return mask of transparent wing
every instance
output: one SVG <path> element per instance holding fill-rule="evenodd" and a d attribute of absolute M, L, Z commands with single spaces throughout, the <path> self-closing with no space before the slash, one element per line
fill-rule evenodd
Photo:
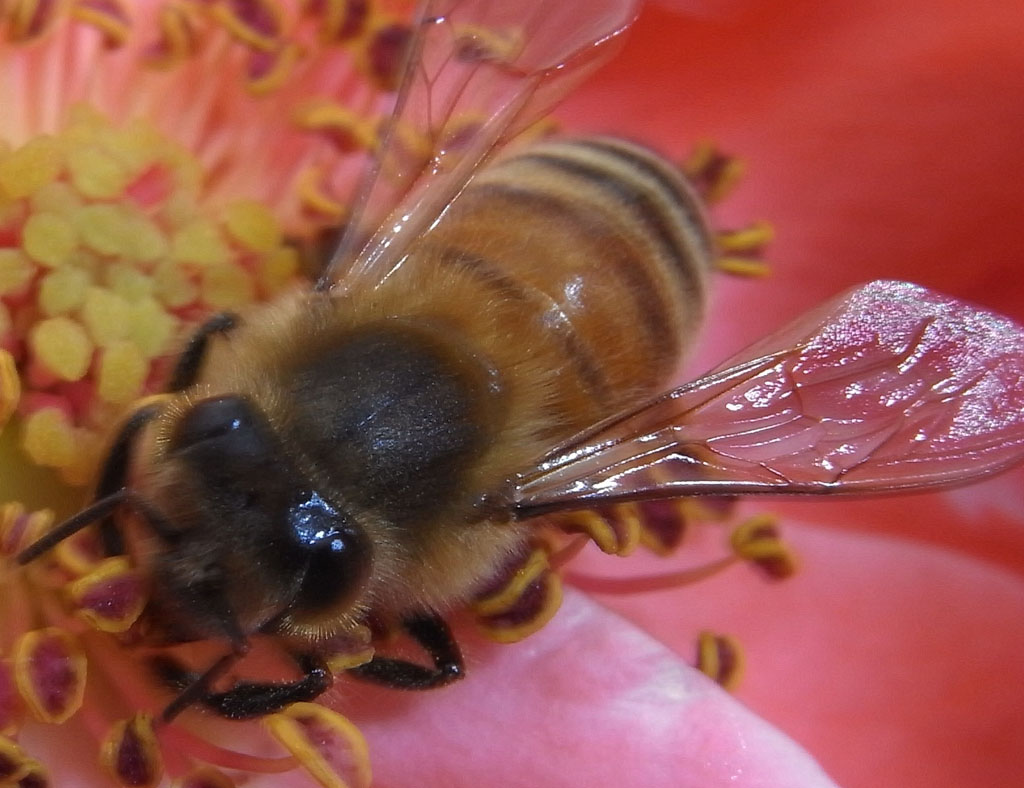
<path fill-rule="evenodd" d="M 318 289 L 349 286 L 354 282 L 378 284 L 399 264 L 410 242 L 434 223 L 476 170 L 497 148 L 548 112 L 554 104 L 614 51 L 613 44 L 634 19 L 638 0 L 429 0 L 424 4 L 410 44 L 395 110 L 374 164 L 358 193 L 345 234 L 317 284 Z"/>
<path fill-rule="evenodd" d="M 515 493 L 515 508 L 521 517 L 597 503 L 703 494 L 789 493 L 877 493 L 958 483 L 1000 470 L 1024 458 L 1024 329 L 1006 319 L 906 282 L 877 281 L 855 289 L 804 317 L 707 376 L 671 392 L 634 411 L 600 424 L 551 453 L 533 470 L 520 476 Z"/>

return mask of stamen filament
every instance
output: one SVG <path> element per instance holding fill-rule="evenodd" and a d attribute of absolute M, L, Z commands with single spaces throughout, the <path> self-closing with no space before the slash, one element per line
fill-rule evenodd
<path fill-rule="evenodd" d="M 672 589 L 693 584 L 708 579 L 740 561 L 738 557 L 730 555 L 704 565 L 670 573 L 618 578 L 596 576 L 571 572 L 564 575 L 565 581 L 576 588 L 591 593 L 624 594 L 647 593 Z"/>
<path fill-rule="evenodd" d="M 161 738 L 169 745 L 188 753 L 196 759 L 205 763 L 225 769 L 256 773 L 283 773 L 295 769 L 300 765 L 294 756 L 270 757 L 262 757 L 226 749 L 218 746 L 192 733 L 177 723 L 171 723 L 161 730 Z"/>

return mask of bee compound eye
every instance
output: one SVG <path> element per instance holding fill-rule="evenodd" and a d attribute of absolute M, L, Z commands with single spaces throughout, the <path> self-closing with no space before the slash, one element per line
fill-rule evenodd
<path fill-rule="evenodd" d="M 310 549 L 308 566 L 295 601 L 295 607 L 300 613 L 315 614 L 335 611 L 353 598 L 366 576 L 369 564 L 369 553 L 361 533 L 353 532 L 337 532 L 326 537 Z"/>
<path fill-rule="evenodd" d="M 347 518 L 314 492 L 307 495 L 290 510 L 290 522 L 293 536 L 298 542 L 304 555 L 306 568 L 297 593 L 293 601 L 292 609 L 298 616 L 327 614 L 336 611 L 354 598 L 369 573 L 371 554 L 368 538 L 358 525 L 348 522 Z"/>
<path fill-rule="evenodd" d="M 171 451 L 183 450 L 206 442 L 252 432 L 257 420 L 254 408 L 246 398 L 237 396 L 226 396 L 201 400 L 190 407 L 177 422 L 171 435 L 170 444 Z"/>

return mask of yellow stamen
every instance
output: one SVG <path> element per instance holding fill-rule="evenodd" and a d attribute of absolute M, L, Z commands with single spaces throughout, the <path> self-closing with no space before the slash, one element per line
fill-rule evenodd
<path fill-rule="evenodd" d="M 331 196 L 324 185 L 325 172 L 320 168 L 313 165 L 303 170 L 298 179 L 296 188 L 303 205 L 310 210 L 332 220 L 339 220 L 344 216 L 346 209 L 345 204 Z"/>
<path fill-rule="evenodd" d="M 782 540 L 778 532 L 778 520 L 776 516 L 764 512 L 749 518 L 738 525 L 731 534 L 730 541 L 736 556 L 754 564 L 763 570 L 773 579 L 784 579 L 795 573 L 797 566 L 796 556 Z"/>
<path fill-rule="evenodd" d="M 35 273 L 35 267 L 27 256 L 19 249 L 3 248 L 0 252 L 0 296 L 22 292 L 31 281 Z"/>
<path fill-rule="evenodd" d="M 280 713 L 271 715 L 264 719 L 264 723 L 272 735 L 293 754 L 316 781 L 326 788 L 368 788 L 372 781 L 368 749 L 364 738 L 356 726 L 345 717 L 322 706 L 302 702 L 293 704 Z M 341 776 L 334 768 L 340 752 L 346 752 L 351 763 L 351 775 Z M 329 759 L 324 752 L 331 752 Z"/>
<path fill-rule="evenodd" d="M 325 135 L 341 150 L 346 152 L 359 149 L 366 150 L 372 149 L 377 141 L 374 129 L 363 117 L 352 110 L 335 102 L 317 101 L 301 109 L 296 115 L 296 123 L 302 128 Z"/>
<path fill-rule="evenodd" d="M 254 283 L 245 271 L 235 266 L 219 265 L 210 267 L 203 271 L 200 288 L 202 300 L 213 311 L 218 311 L 234 309 L 253 301 L 256 293 Z"/>
<path fill-rule="evenodd" d="M 72 465 L 78 459 L 79 453 L 75 432 L 63 411 L 47 407 L 38 410 L 28 416 L 22 423 L 22 447 L 33 461 L 40 466 L 60 468 Z"/>
<path fill-rule="evenodd" d="M 154 276 L 155 293 L 158 299 L 169 308 L 177 308 L 194 302 L 198 296 L 198 287 L 191 276 L 178 265 L 171 262 L 167 262 L 160 265 L 155 269 Z"/>
<path fill-rule="evenodd" d="M 86 658 L 76 640 L 66 631 L 54 627 L 26 632 L 16 642 L 13 654 L 16 681 L 20 695 L 36 718 L 42 722 L 63 723 L 80 709 L 84 695 L 86 675 Z"/>
<path fill-rule="evenodd" d="M 86 294 L 92 281 L 89 273 L 79 268 L 68 266 L 56 270 L 46 275 L 40 283 L 38 301 L 43 313 L 48 316 L 67 315 L 78 309 L 84 304 Z"/>
<path fill-rule="evenodd" d="M 54 180 L 64 166 L 62 151 L 54 138 L 47 136 L 38 136 L 23 146 L 0 157 L 0 189 L 5 196 L 11 199 L 22 199 L 30 196 L 38 189 Z"/>
<path fill-rule="evenodd" d="M 227 265 L 232 255 L 218 227 L 212 220 L 204 218 L 196 218 L 179 229 L 173 236 L 171 253 L 172 259 L 179 263 L 201 266 Z"/>
<path fill-rule="evenodd" d="M 278 293 L 294 282 L 300 267 L 300 255 L 298 250 L 293 247 L 281 247 L 266 255 L 261 260 L 258 267 L 258 282 L 263 295 L 268 296 Z"/>
<path fill-rule="evenodd" d="M 106 0 L 107 5 L 102 9 L 84 4 L 74 4 L 70 11 L 71 15 L 79 21 L 91 25 L 102 32 L 108 46 L 119 46 L 126 41 L 131 31 L 128 14 L 118 0 Z"/>
<path fill-rule="evenodd" d="M 263 253 L 270 251 L 281 244 L 282 234 L 276 219 L 266 206 L 254 201 L 246 200 L 239 200 L 228 206 L 224 212 L 224 226 L 231 238 L 247 250 Z"/>
<path fill-rule="evenodd" d="M 736 689 L 743 675 L 745 664 L 744 652 L 738 640 L 729 635 L 718 635 L 712 632 L 704 631 L 699 634 L 697 666 L 700 671 L 714 680 L 727 690 L 732 691 Z"/>
<path fill-rule="evenodd" d="M 107 347 L 124 338 L 129 329 L 130 306 L 125 300 L 107 288 L 93 286 L 88 289 L 81 313 L 82 321 L 94 343 L 100 347 Z"/>
<path fill-rule="evenodd" d="M 73 156 L 67 156 L 67 164 L 71 183 L 82 196 L 91 199 L 113 199 L 121 194 L 129 182 L 129 173 L 120 161 L 102 150 L 90 148 L 76 150 Z"/>
<path fill-rule="evenodd" d="M 167 353 L 179 321 L 164 311 L 155 299 L 148 297 L 128 306 L 129 325 L 126 337 L 133 341 L 147 359 L 152 359 Z"/>
<path fill-rule="evenodd" d="M 126 340 L 111 343 L 100 355 L 97 378 L 97 390 L 100 397 L 105 401 L 116 404 L 131 402 L 140 393 L 148 372 L 148 360 L 133 342 Z"/>
<path fill-rule="evenodd" d="M 541 548 L 537 548 L 532 551 L 527 560 L 501 589 L 492 595 L 479 599 L 472 604 L 471 608 L 475 614 L 482 616 L 494 615 L 505 611 L 517 602 L 522 596 L 527 587 L 549 568 L 547 551 Z"/>
<path fill-rule="evenodd" d="M 67 381 L 80 380 L 88 370 L 92 358 L 93 344 L 85 330 L 81 324 L 67 317 L 59 316 L 41 321 L 33 328 L 29 336 L 29 344 L 34 357 L 56 376 Z"/>
<path fill-rule="evenodd" d="M 771 272 L 770 266 L 762 260 L 744 257 L 727 257 L 716 258 L 715 267 L 724 273 L 732 275 L 754 278 L 762 278 L 768 276 Z"/>
<path fill-rule="evenodd" d="M 765 221 L 757 221 L 747 227 L 738 230 L 728 231 L 721 231 L 716 234 L 716 239 L 719 249 L 726 252 L 741 252 L 760 248 L 771 242 L 774 238 L 774 229 L 771 224 Z"/>
<path fill-rule="evenodd" d="M 119 556 L 104 560 L 87 574 L 68 585 L 68 593 L 75 605 L 79 614 L 93 627 L 104 632 L 123 632 L 128 630 L 142 613 L 147 600 L 141 592 L 131 594 L 126 601 L 114 588 L 115 599 L 95 601 L 96 594 L 109 594 L 113 586 L 129 584 L 139 585 L 140 581 L 127 558 Z"/>
<path fill-rule="evenodd" d="M 21 385 L 14 358 L 10 352 L 4 349 L 0 349 L 0 431 L 6 425 L 11 416 L 15 412 L 21 396 Z"/>
<path fill-rule="evenodd" d="M 281 87 L 291 75 L 301 56 L 301 50 L 293 44 L 287 43 L 280 46 L 270 54 L 259 52 L 252 54 L 252 58 L 249 77 L 246 82 L 246 88 L 253 96 L 261 96 L 266 95 Z"/>
<path fill-rule="evenodd" d="M 146 714 L 137 714 L 133 718 L 117 722 L 109 732 L 102 746 L 100 760 L 121 785 L 136 788 L 153 788 L 160 783 L 163 773 L 163 766 L 159 745 L 153 727 L 152 720 Z"/>
<path fill-rule="evenodd" d="M 31 758 L 13 741 L 5 736 L 0 736 L 0 782 L 6 786 L 46 786 L 51 784 L 47 773 L 40 763 Z"/>

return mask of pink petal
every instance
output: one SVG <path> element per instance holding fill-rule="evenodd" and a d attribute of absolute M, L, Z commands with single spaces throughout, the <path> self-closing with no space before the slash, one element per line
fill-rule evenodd
<path fill-rule="evenodd" d="M 458 685 L 426 695 L 387 694 L 346 683 L 338 693 L 348 696 L 341 706 L 357 720 L 369 739 L 378 784 L 392 787 L 415 785 L 532 787 L 565 785 L 666 786 L 790 786 L 832 786 L 813 759 L 660 644 L 580 594 L 571 590 L 553 623 L 517 647 L 469 643 L 469 677 Z"/>
<path fill-rule="evenodd" d="M 681 653 L 691 652 L 695 629 L 706 626 L 738 635 L 748 654 L 748 669 L 737 696 L 808 748 L 843 786 L 1019 785 L 1024 772 L 1024 694 L 1016 680 L 1024 641 L 1024 577 L 986 561 L 976 560 L 946 549 L 893 539 L 883 533 L 857 534 L 788 522 L 784 532 L 803 560 L 803 569 L 791 580 L 769 587 L 751 572 L 738 571 L 684 592 L 604 600 Z M 915 499 L 903 499 L 912 511 Z"/>

